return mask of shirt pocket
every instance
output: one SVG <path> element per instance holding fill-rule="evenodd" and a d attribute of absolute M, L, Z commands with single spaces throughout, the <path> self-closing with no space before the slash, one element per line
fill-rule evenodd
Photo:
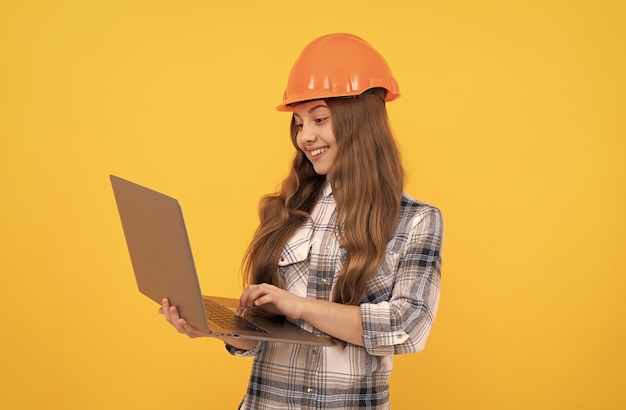
<path fill-rule="evenodd" d="M 279 271 L 286 285 L 287 290 L 299 296 L 306 297 L 310 262 L 310 258 L 311 244 L 309 238 L 301 238 L 301 240 L 291 241 L 284 248 L 279 259 L 278 266 Z"/>

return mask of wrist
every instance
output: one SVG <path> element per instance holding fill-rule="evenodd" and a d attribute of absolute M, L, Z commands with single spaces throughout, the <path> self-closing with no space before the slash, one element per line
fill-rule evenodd
<path fill-rule="evenodd" d="M 301 297 L 298 304 L 295 320 L 300 320 L 309 321 L 309 312 L 313 310 L 312 309 L 310 305 L 315 301 L 313 299 L 303 298 Z"/>

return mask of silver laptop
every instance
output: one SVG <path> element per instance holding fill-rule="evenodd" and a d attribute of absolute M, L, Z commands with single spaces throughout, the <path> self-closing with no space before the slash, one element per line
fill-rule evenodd
<path fill-rule="evenodd" d="M 310 333 L 281 317 L 263 315 L 253 309 L 247 309 L 241 318 L 233 313 L 238 305 L 239 299 L 202 295 L 196 271 L 180 205 L 176 199 L 111 174 L 110 177 L 137 284 L 140 292 L 159 304 L 166 296 L 179 310 L 181 316 L 198 329 L 206 333 L 259 340 L 269 340 L 293 343 L 320 345 L 332 344 L 327 338 Z"/>

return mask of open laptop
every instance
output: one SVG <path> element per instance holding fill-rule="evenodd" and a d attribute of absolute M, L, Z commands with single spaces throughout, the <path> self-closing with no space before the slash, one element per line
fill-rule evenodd
<path fill-rule="evenodd" d="M 206 333 L 259 340 L 268 340 L 292 343 L 319 345 L 327 345 L 332 344 L 327 338 L 310 333 L 282 317 L 267 317 L 254 312 L 255 309 L 247 309 L 241 318 L 233 314 L 240 301 L 237 299 L 202 295 L 196 271 L 180 205 L 176 199 L 111 174 L 110 178 L 122 224 L 137 284 L 141 293 L 160 304 L 165 297 L 169 298 L 171 304 L 179 309 L 180 316 L 200 330 Z"/>

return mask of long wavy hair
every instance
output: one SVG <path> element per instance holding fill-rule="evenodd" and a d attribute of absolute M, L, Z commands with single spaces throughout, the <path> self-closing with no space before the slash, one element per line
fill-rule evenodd
<path fill-rule="evenodd" d="M 338 151 L 328 176 L 336 203 L 337 215 L 335 228 L 339 236 L 340 245 L 346 250 L 346 257 L 334 287 L 332 299 L 336 302 L 358 306 L 362 301 L 367 284 L 385 256 L 387 244 L 396 225 L 404 184 L 404 175 L 399 152 L 391 131 L 384 100 L 385 90 L 373 89 L 355 98 L 337 98 L 325 100 L 330 109 Z M 291 139 L 296 151 L 290 172 L 277 193 L 264 196 L 260 201 L 259 210 L 260 223 L 246 252 L 243 264 L 244 284 L 270 283 L 280 287 L 285 287 L 277 266 L 284 246 L 302 224 L 311 218 L 310 213 L 322 193 L 327 177 L 316 174 L 311 163 L 296 144 L 297 129 L 292 116 L 291 125 Z"/>

